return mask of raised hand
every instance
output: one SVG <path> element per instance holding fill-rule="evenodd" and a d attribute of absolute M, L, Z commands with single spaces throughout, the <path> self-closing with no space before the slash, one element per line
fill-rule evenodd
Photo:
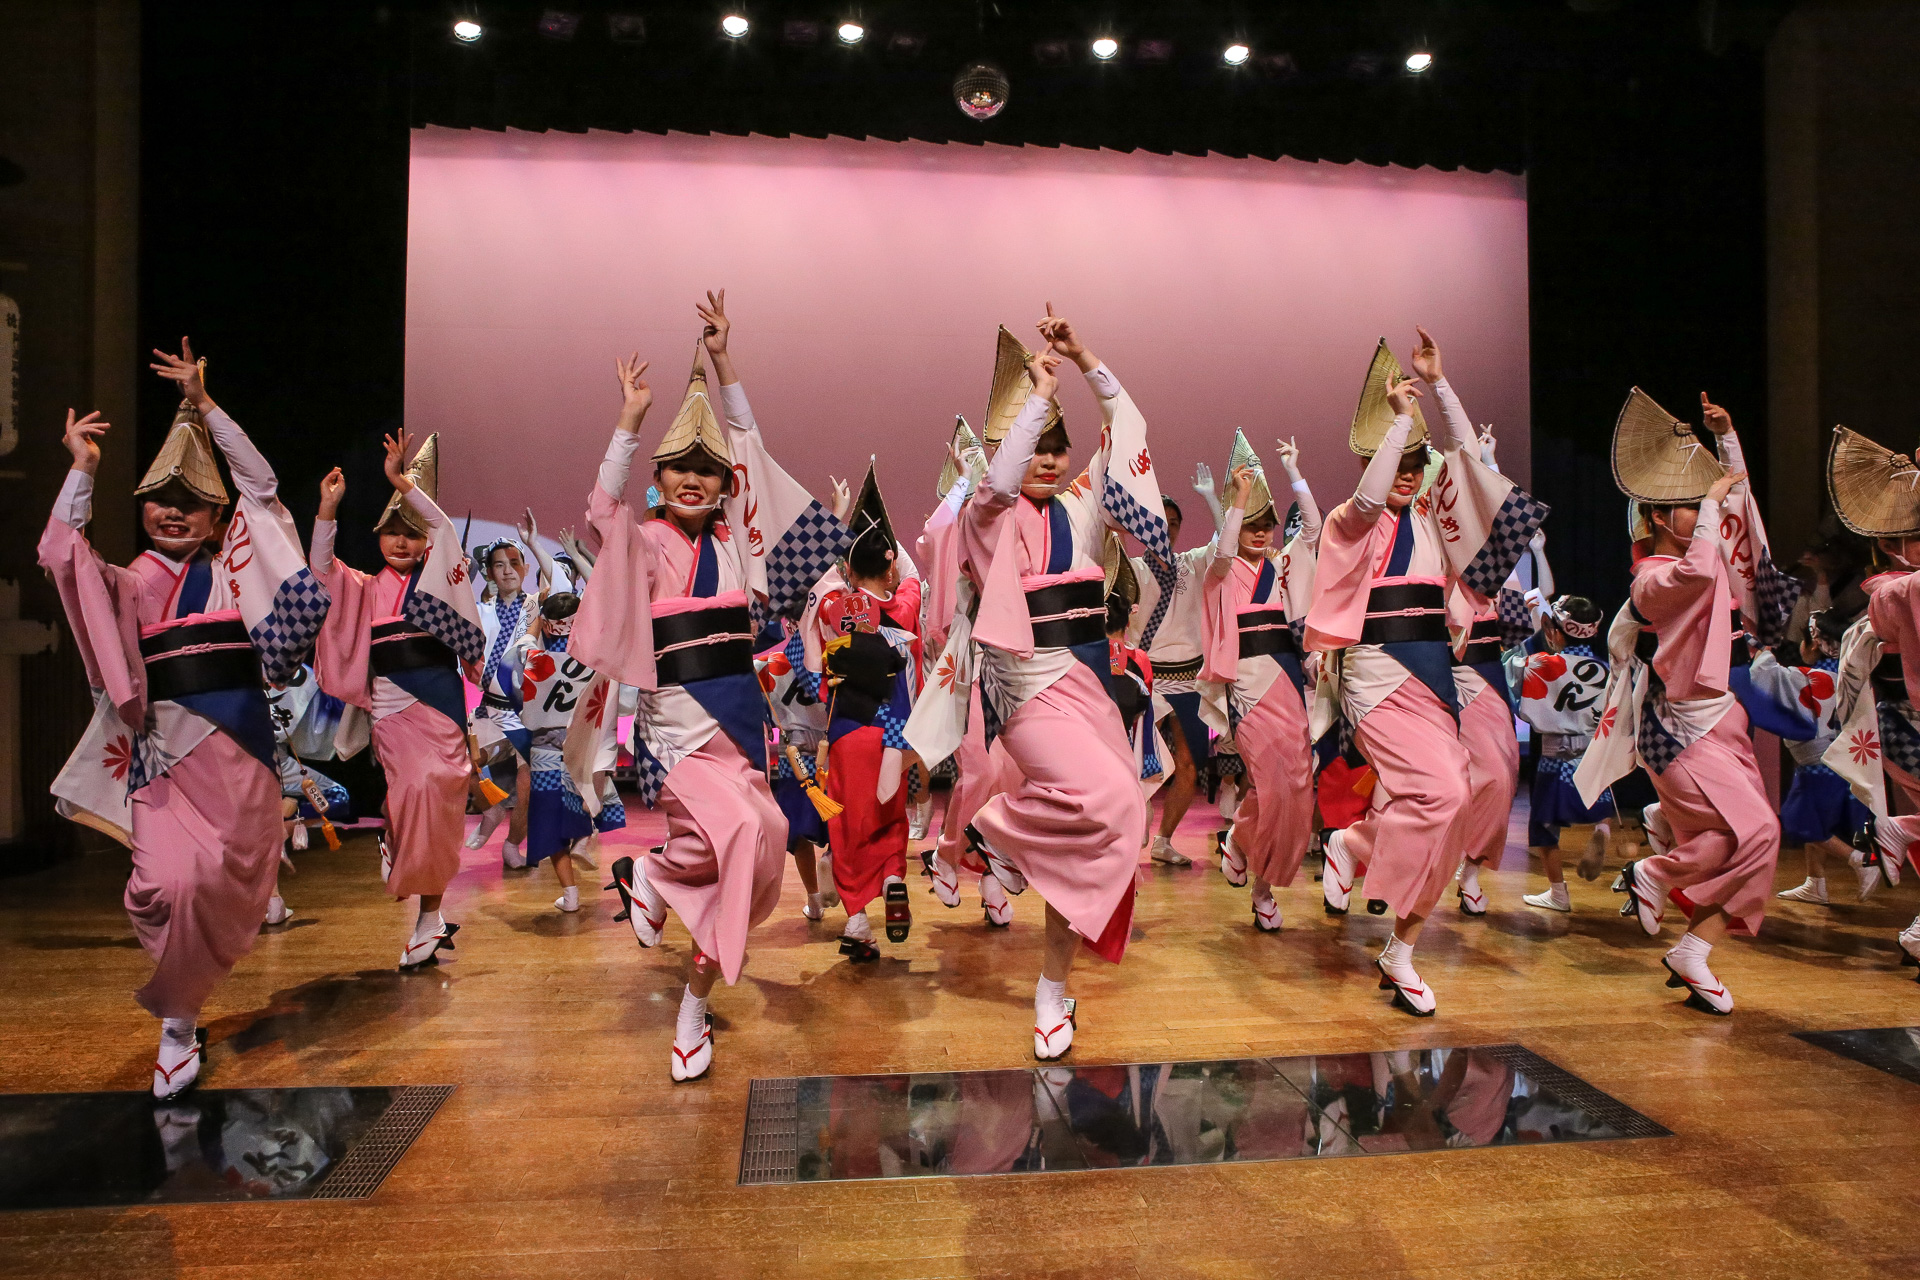
<path fill-rule="evenodd" d="M 837 477 L 830 476 L 832 495 L 830 506 L 833 516 L 843 524 L 847 522 L 852 512 L 853 499 L 847 482 Z"/>
<path fill-rule="evenodd" d="M 1294 438 L 1276 440 L 1276 452 L 1278 460 L 1291 481 L 1299 480 L 1300 476 L 1298 465 L 1299 448 Z"/>
<path fill-rule="evenodd" d="M 1497 444 L 1491 424 L 1484 424 L 1480 427 L 1477 439 L 1479 452 L 1482 462 L 1489 467 L 1495 466 L 1497 458 Z"/>
<path fill-rule="evenodd" d="M 516 530 L 520 535 L 522 541 L 530 548 L 535 547 L 538 536 L 538 530 L 537 521 L 529 506 L 525 511 L 524 517 L 516 526 Z"/>
<path fill-rule="evenodd" d="M 630 431 L 636 431 L 652 402 L 652 389 L 643 378 L 650 362 L 640 360 L 636 352 L 626 358 L 616 360 L 616 368 L 622 394 L 621 427 Z"/>
<path fill-rule="evenodd" d="M 1069 320 L 1055 314 L 1050 301 L 1046 305 L 1046 316 L 1037 322 L 1036 327 L 1053 350 L 1063 358 L 1077 361 L 1086 351 L 1086 347 L 1079 339 Z"/>
<path fill-rule="evenodd" d="M 317 518 L 325 520 L 335 520 L 346 487 L 346 483 L 341 468 L 335 466 L 320 482 L 320 500 Z"/>
<path fill-rule="evenodd" d="M 1196 464 L 1195 472 L 1190 485 L 1196 493 L 1203 496 L 1212 495 L 1215 489 L 1214 478 L 1209 466 L 1203 462 Z"/>
<path fill-rule="evenodd" d="M 1239 510 L 1244 510 L 1250 496 L 1255 469 L 1251 466 L 1243 466 L 1233 470 L 1229 482 L 1230 505 Z"/>
<path fill-rule="evenodd" d="M 696 311 L 704 325 L 703 340 L 707 351 L 716 357 L 726 354 L 730 327 L 730 322 L 724 311 L 725 292 L 723 288 L 717 292 L 707 291 L 705 307 L 696 302 Z"/>
<path fill-rule="evenodd" d="M 1725 501 L 1732 489 L 1747 478 L 1747 472 L 1729 472 L 1716 480 L 1707 492 L 1704 500 L 1718 503 Z"/>
<path fill-rule="evenodd" d="M 1054 372 L 1062 357 L 1051 350 L 1047 350 L 1028 356 L 1026 367 L 1033 386 L 1033 393 L 1046 400 L 1052 400 L 1058 389 L 1058 379 Z"/>
<path fill-rule="evenodd" d="M 1733 426 L 1730 414 L 1723 408 L 1711 402 L 1706 392 L 1702 391 L 1700 398 L 1704 425 L 1712 435 L 1721 436 L 1732 430 Z"/>
<path fill-rule="evenodd" d="M 1411 356 L 1411 363 L 1415 373 L 1430 385 L 1436 383 L 1443 377 L 1441 352 L 1431 336 L 1424 328 L 1416 326 L 1417 344 Z"/>
<path fill-rule="evenodd" d="M 184 398 L 197 410 L 204 412 L 214 405 L 205 389 L 201 362 L 194 357 L 189 341 L 184 335 L 181 342 L 182 355 L 176 356 L 156 348 L 151 351 L 158 361 L 149 366 L 155 372 L 178 385 Z"/>
<path fill-rule="evenodd" d="M 89 475 L 95 474 L 101 455 L 99 439 L 109 428 L 111 424 L 100 420 L 101 411 L 95 411 L 77 419 L 74 410 L 68 409 L 63 440 L 74 461 L 73 469 Z"/>
<path fill-rule="evenodd" d="M 1397 383 L 1389 384 L 1387 392 L 1389 403 L 1396 416 L 1410 416 L 1416 400 L 1423 397 L 1412 378 L 1406 378 Z"/>
<path fill-rule="evenodd" d="M 414 487 L 411 478 L 405 474 L 406 459 L 410 438 L 405 428 L 401 427 L 393 434 L 382 436 L 385 450 L 384 472 L 393 487 L 405 494 Z"/>

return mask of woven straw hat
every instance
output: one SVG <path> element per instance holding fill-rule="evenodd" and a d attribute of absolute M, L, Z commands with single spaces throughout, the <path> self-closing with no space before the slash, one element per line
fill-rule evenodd
<path fill-rule="evenodd" d="M 970 475 L 977 481 L 984 474 L 985 460 L 983 448 L 963 416 L 956 415 L 951 441 L 954 448 L 967 463 Z M 937 497 L 944 498 L 960 476 L 950 455 L 943 462 L 938 482 Z"/>
<path fill-rule="evenodd" d="M 437 432 L 428 436 L 406 468 L 406 475 L 431 499 L 438 501 Z M 404 494 L 395 489 L 373 530 L 378 533 L 397 514 L 410 529 L 422 536 L 430 536 L 430 531 L 424 521 L 404 499 Z"/>
<path fill-rule="evenodd" d="M 1898 454 L 1843 426 L 1836 426 L 1829 454 L 1827 470 L 1828 493 L 1841 523 L 1852 532 L 1867 537 L 1896 537 L 1920 534 L 1920 470 L 1910 456 Z"/>
<path fill-rule="evenodd" d="M 998 328 L 994 371 L 989 400 L 981 434 L 985 443 L 998 447 L 1034 389 L 1025 365 L 1031 354 L 1003 325 Z M 1064 432 L 1064 417 L 1057 400 L 1052 403 L 1043 432 L 1059 426 Z"/>
<path fill-rule="evenodd" d="M 696 354 L 687 389 L 678 414 L 650 459 L 657 465 L 680 457 L 697 449 L 703 450 L 730 468 L 732 461 L 730 451 L 711 404 L 702 356 L 704 348 L 696 341 Z"/>
<path fill-rule="evenodd" d="M 134 492 L 142 496 L 177 481 L 198 498 L 218 506 L 227 505 L 230 499 L 221 477 L 210 436 L 198 411 L 184 398 L 177 408 L 164 445 Z M 204 382 L 206 361 L 199 362 Z"/>
<path fill-rule="evenodd" d="M 1383 336 L 1379 340 L 1369 366 L 1350 430 L 1350 449 L 1360 456 L 1370 458 L 1376 453 L 1395 417 L 1388 398 L 1388 388 L 1406 376 Z M 1429 436 L 1419 403 L 1415 401 L 1411 412 L 1413 427 L 1406 442 L 1408 449 L 1425 442 Z"/>
<path fill-rule="evenodd" d="M 1228 464 L 1227 473 L 1229 480 L 1235 471 L 1244 466 L 1253 467 L 1253 487 L 1245 506 L 1243 525 L 1254 521 L 1263 514 L 1272 515 L 1274 504 L 1261 462 L 1241 430 L 1236 430 Z"/>
<path fill-rule="evenodd" d="M 1612 440 L 1612 465 L 1617 486 L 1631 498 L 1650 504 L 1691 503 L 1700 501 L 1725 471 L 1710 449 L 1698 439 L 1690 425 L 1673 417 L 1638 387 L 1633 388 L 1618 418 Z"/>

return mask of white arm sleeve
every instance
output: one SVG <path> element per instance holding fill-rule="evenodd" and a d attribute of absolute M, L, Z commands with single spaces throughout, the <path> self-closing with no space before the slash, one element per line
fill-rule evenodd
<path fill-rule="evenodd" d="M 639 442 L 637 433 L 616 428 L 598 473 L 598 484 L 602 491 L 617 502 L 621 500 L 630 475 L 631 462 Z"/>
<path fill-rule="evenodd" d="M 313 524 L 313 530 L 310 544 L 309 565 L 314 575 L 325 578 L 334 568 L 334 553 L 337 530 L 336 520 L 316 519 Z"/>
<path fill-rule="evenodd" d="M 210 435 L 226 459 L 236 485 L 247 498 L 262 505 L 271 504 L 277 497 L 277 479 L 272 469 L 244 431 L 216 404 L 205 420 Z"/>
<path fill-rule="evenodd" d="M 53 509 L 55 517 L 71 528 L 78 530 L 84 528 L 90 521 L 94 477 L 90 474 L 77 469 L 73 469 L 68 472 Z"/>
<path fill-rule="evenodd" d="M 1412 416 L 1403 414 L 1395 417 L 1373 458 L 1369 460 L 1353 499 L 1354 507 L 1366 515 L 1373 516 L 1385 509 L 1401 456 L 1406 452 L 1406 442 L 1412 428 Z"/>

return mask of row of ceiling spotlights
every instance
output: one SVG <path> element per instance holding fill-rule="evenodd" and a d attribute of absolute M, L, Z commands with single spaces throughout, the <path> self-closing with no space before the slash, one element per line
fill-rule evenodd
<path fill-rule="evenodd" d="M 749 33 L 752 25 L 747 17 L 738 13 L 730 13 L 721 18 L 721 32 L 731 39 L 744 39 Z M 479 41 L 484 34 L 484 26 L 471 19 L 460 19 L 453 24 L 452 33 L 458 41 L 469 44 Z M 1120 51 L 1120 41 L 1110 36 L 1100 36 L 1091 41 L 1090 50 L 1095 58 L 1104 61 L 1113 59 Z M 851 20 L 841 23 L 836 30 L 838 40 L 847 45 L 859 44 L 865 37 L 866 31 L 862 24 Z M 1252 50 L 1246 43 L 1234 42 L 1223 50 L 1222 59 L 1229 66 L 1241 66 L 1250 59 Z M 1410 53 L 1403 62 L 1408 71 L 1417 74 L 1428 70 L 1434 62 L 1432 53 L 1422 50 Z"/>

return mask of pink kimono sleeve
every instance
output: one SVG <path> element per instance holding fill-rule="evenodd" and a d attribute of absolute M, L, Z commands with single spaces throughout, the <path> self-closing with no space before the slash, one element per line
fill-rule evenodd
<path fill-rule="evenodd" d="M 1654 665 L 1671 698 L 1681 701 L 1727 693 L 1732 638 L 1731 599 L 1718 540 L 1710 532 L 1718 524 L 1718 503 L 1702 503 L 1696 534 L 1683 557 L 1656 564 L 1643 563 L 1632 584 L 1631 599 L 1634 608 L 1661 637 Z"/>
<path fill-rule="evenodd" d="M 656 562 L 652 544 L 626 504 L 615 499 L 597 482 L 589 500 L 588 521 L 601 543 L 594 569 L 582 595 L 568 650 L 584 664 L 622 684 L 648 691 L 658 689 L 651 624 L 651 587 Z"/>
<path fill-rule="evenodd" d="M 1870 597 L 1868 615 L 1874 632 L 1884 644 L 1898 649 L 1910 699 L 1914 690 L 1920 690 L 1920 573 L 1908 573 L 1893 579 L 1875 589 Z"/>
<path fill-rule="evenodd" d="M 142 587 L 138 576 L 128 569 L 108 565 L 91 546 L 83 534 L 56 517 L 50 520 L 38 547 L 38 561 L 54 580 L 92 688 L 105 690 L 125 724 L 137 726 L 145 723 L 146 709 L 145 672 L 139 649 L 139 604 Z"/>

